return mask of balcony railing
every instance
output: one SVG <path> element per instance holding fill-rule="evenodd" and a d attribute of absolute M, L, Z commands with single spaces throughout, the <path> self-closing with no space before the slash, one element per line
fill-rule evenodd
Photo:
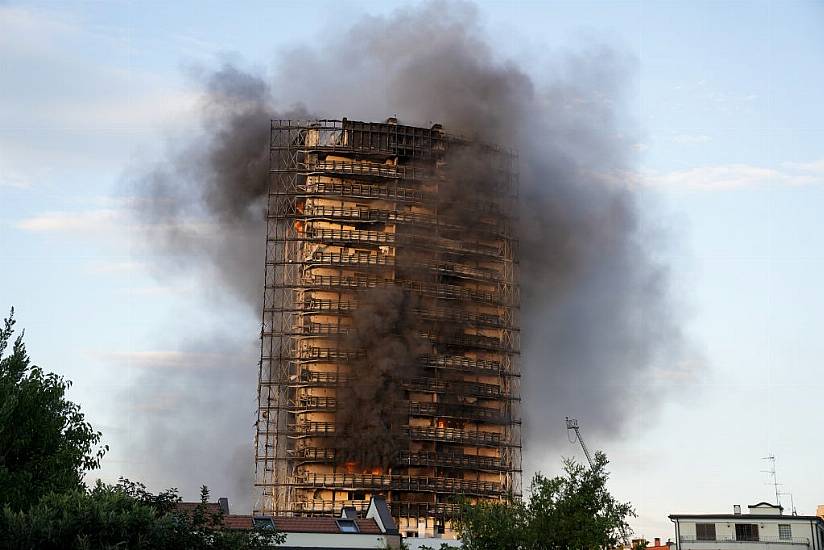
<path fill-rule="evenodd" d="M 477 446 L 497 447 L 514 445 L 503 434 L 499 433 L 474 430 L 470 431 L 450 428 L 420 427 L 405 427 L 403 432 L 413 440 L 420 441 L 436 441 Z M 336 435 L 336 424 L 332 422 L 307 421 L 288 425 L 286 434 L 295 438 L 305 437 L 332 436 Z"/>
<path fill-rule="evenodd" d="M 295 216 L 296 219 L 304 219 L 351 220 L 363 222 L 373 222 L 424 225 L 437 225 L 442 228 L 451 228 L 458 229 L 464 226 L 461 222 L 450 221 L 447 215 L 436 217 L 431 214 L 412 212 L 401 212 L 394 210 L 371 208 L 338 207 L 319 205 L 307 205 L 302 216 Z M 487 235 L 508 239 L 512 237 L 512 229 L 501 219 L 483 220 L 476 221 L 473 229 Z"/>
<path fill-rule="evenodd" d="M 458 493 L 487 495 L 488 494 L 502 494 L 504 490 L 503 485 L 498 482 L 459 479 L 439 477 L 426 477 L 391 475 L 346 474 L 317 474 L 310 473 L 302 475 L 296 475 L 292 483 L 298 487 L 341 489 L 350 488 L 380 490 L 393 490 L 419 492 L 434 492 L 454 494 Z"/>
<path fill-rule="evenodd" d="M 399 167 L 375 164 L 331 161 L 321 161 L 301 167 L 305 174 L 329 174 L 355 176 L 363 176 L 398 179 L 405 177 L 408 171 L 401 167 Z"/>
<path fill-rule="evenodd" d="M 388 503 L 393 515 L 404 517 L 431 517 L 436 516 L 440 517 L 457 515 L 460 511 L 460 505 L 448 503 L 438 503 L 404 502 L 397 501 Z M 341 501 L 319 500 L 311 501 L 298 501 L 291 504 L 290 512 L 298 515 L 333 514 L 339 514 L 343 507 L 352 507 L 363 513 L 368 507 L 370 501 L 357 501 L 349 500 Z"/>
<path fill-rule="evenodd" d="M 305 188 L 304 196 L 341 196 L 372 199 L 391 199 L 395 200 L 421 202 L 427 195 L 419 190 L 411 188 L 350 183 L 309 182 Z"/>
<path fill-rule="evenodd" d="M 755 544 L 759 543 L 768 544 L 783 544 L 804 545 L 809 546 L 811 541 L 807 538 L 799 537 L 786 538 L 774 537 L 760 537 L 756 540 L 749 539 L 745 540 L 739 540 L 731 537 L 723 538 L 717 538 L 709 540 L 699 539 L 694 536 L 680 536 L 680 543 L 701 544 L 715 544 L 719 543 L 728 544 Z"/>
<path fill-rule="evenodd" d="M 417 452 L 401 451 L 393 462 L 394 466 L 426 466 L 459 468 L 492 471 L 506 471 L 515 469 L 511 463 L 501 457 L 458 454 L 452 454 L 441 452 Z M 316 447 L 303 447 L 301 448 L 287 450 L 287 455 L 291 458 L 299 461 L 318 462 L 334 462 L 336 458 L 335 450 L 330 448 Z"/>

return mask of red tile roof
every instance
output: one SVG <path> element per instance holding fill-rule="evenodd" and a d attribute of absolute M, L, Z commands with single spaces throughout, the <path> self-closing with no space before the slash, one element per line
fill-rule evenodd
<path fill-rule="evenodd" d="M 175 506 L 177 511 L 187 514 L 191 514 L 195 512 L 196 508 L 202 504 L 198 502 L 178 502 Z M 205 513 L 207 517 L 211 517 L 212 515 L 220 513 L 220 508 L 219 504 L 215 502 L 216 503 L 205 503 Z"/>
<path fill-rule="evenodd" d="M 252 529 L 253 525 L 253 521 L 252 516 L 248 515 L 224 515 L 223 527 L 229 529 Z"/>
<path fill-rule="evenodd" d="M 216 526 L 213 518 L 221 512 L 219 503 L 205 503 L 204 514 L 205 524 L 210 527 L 214 527 Z M 200 503 L 196 502 L 179 502 L 174 506 L 177 512 L 187 516 L 192 517 Z"/>
<path fill-rule="evenodd" d="M 275 526 L 278 531 L 299 533 L 341 533 L 335 517 L 284 517 L 278 516 L 273 518 Z M 241 515 L 225 514 L 223 518 L 223 527 L 229 529 L 252 529 L 254 524 L 252 515 Z M 380 528 L 374 519 L 357 518 L 355 521 L 361 534 L 381 534 Z M 189 515 L 193 514 L 199 503 L 191 502 L 178 502 L 176 506 L 177 511 Z M 220 513 L 220 507 L 218 503 L 206 503 L 205 516 L 209 525 L 213 516 Z"/>
<path fill-rule="evenodd" d="M 326 533 L 339 533 L 341 532 L 336 521 L 339 518 L 327 517 L 273 517 L 274 523 L 277 530 L 287 532 Z M 355 519 L 360 533 L 367 534 L 382 534 L 377 524 L 373 519 Z"/>

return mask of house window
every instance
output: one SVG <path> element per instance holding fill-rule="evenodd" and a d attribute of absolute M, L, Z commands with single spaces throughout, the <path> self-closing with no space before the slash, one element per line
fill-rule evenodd
<path fill-rule="evenodd" d="M 696 523 L 696 539 L 706 541 L 716 541 L 716 525 L 713 523 Z"/>
<path fill-rule="evenodd" d="M 735 524 L 736 540 L 741 541 L 758 541 L 759 539 L 758 524 Z"/>
<path fill-rule="evenodd" d="M 792 539 L 792 532 L 790 524 L 778 524 L 779 535 L 779 539 L 784 540 L 788 540 Z"/>

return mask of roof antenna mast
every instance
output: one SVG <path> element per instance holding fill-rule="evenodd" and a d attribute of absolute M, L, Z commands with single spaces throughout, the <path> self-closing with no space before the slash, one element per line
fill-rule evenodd
<path fill-rule="evenodd" d="M 791 501 L 791 513 L 794 517 L 798 515 L 796 508 L 794 504 L 794 500 L 793 493 L 789 492 L 780 492 L 779 494 L 783 496 L 789 496 Z"/>
<path fill-rule="evenodd" d="M 766 473 L 770 475 L 772 479 L 772 484 L 774 487 L 776 502 L 777 506 L 781 506 L 780 499 L 781 494 L 779 490 L 780 485 L 777 481 L 776 466 L 775 467 L 776 461 L 775 455 L 771 454 L 765 457 L 762 457 L 762 460 L 767 460 L 770 464 L 770 469 L 766 470 L 762 470 L 762 473 Z"/>

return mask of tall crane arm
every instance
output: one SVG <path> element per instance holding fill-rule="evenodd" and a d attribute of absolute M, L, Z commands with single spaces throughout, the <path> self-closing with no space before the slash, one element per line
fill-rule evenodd
<path fill-rule="evenodd" d="M 594 470 L 594 464 L 592 458 L 588 449 L 581 435 L 577 419 L 566 417 L 566 426 L 568 430 L 573 430 L 579 443 L 580 443 L 591 469 Z"/>

